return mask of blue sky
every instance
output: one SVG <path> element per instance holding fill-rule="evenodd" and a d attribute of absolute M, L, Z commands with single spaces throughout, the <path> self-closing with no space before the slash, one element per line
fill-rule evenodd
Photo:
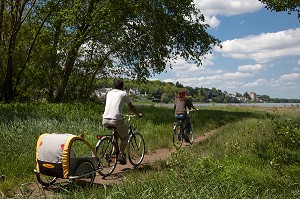
<path fill-rule="evenodd" d="M 194 64 L 190 64 L 181 59 L 177 60 L 172 69 L 166 69 L 166 71 L 151 78 L 167 82 L 179 82 L 185 86 L 212 88 L 214 87 L 223 91 L 234 94 L 238 92 L 242 94 L 247 93 L 254 92 L 260 95 L 267 95 L 274 98 L 300 99 L 300 24 L 296 14 L 278 13 L 265 9 L 263 4 L 257 0 L 233 0 L 229 1 L 219 0 L 194 0 L 196 5 L 206 17 L 206 23 L 210 25 L 208 32 L 212 35 L 221 40 L 223 48 L 214 48 L 213 53 L 206 58 L 200 68 Z"/>

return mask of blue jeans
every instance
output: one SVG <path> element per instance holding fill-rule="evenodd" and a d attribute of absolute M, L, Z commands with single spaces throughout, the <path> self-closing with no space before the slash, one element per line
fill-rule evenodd
<path fill-rule="evenodd" d="M 186 129 L 186 133 L 189 134 L 191 129 L 191 123 L 190 118 L 188 114 L 175 114 L 175 118 L 178 120 L 180 120 L 180 119 L 184 121 Z"/>

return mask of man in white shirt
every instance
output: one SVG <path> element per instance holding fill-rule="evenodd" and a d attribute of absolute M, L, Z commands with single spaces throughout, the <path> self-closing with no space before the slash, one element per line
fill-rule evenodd
<path fill-rule="evenodd" d="M 124 154 L 124 152 L 126 148 L 129 135 L 128 136 L 128 131 L 122 116 L 121 114 L 125 104 L 127 104 L 130 109 L 133 113 L 139 117 L 142 117 L 142 114 L 138 112 L 134 105 L 132 104 L 130 99 L 126 92 L 127 91 L 123 91 L 123 87 L 124 83 L 123 80 L 119 79 L 114 82 L 114 89 L 113 89 L 107 93 L 106 98 L 105 111 L 104 111 L 102 124 L 106 127 L 111 126 L 113 126 L 117 128 L 118 136 L 120 137 L 121 141 L 120 148 L 120 152 L 118 157 L 118 161 L 122 164 L 126 164 L 126 158 Z"/>

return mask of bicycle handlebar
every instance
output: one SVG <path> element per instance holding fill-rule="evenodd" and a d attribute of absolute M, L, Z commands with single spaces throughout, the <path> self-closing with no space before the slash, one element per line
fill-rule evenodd
<path fill-rule="evenodd" d="M 130 121 L 132 117 L 139 117 L 137 115 L 123 114 L 123 116 L 128 118 L 128 121 Z"/>
<path fill-rule="evenodd" d="M 195 112 L 199 110 L 197 109 L 198 110 L 193 109 L 191 110 L 187 110 L 187 114 L 189 114 L 189 112 Z"/>

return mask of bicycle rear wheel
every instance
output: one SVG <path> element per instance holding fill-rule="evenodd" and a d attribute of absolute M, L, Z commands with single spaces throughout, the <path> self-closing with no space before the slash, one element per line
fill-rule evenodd
<path fill-rule="evenodd" d="M 183 140 L 183 131 L 181 126 L 177 124 L 174 128 L 173 131 L 173 143 L 175 148 L 178 149 L 182 146 Z"/>
<path fill-rule="evenodd" d="M 128 158 L 131 164 L 136 167 L 137 166 L 143 161 L 145 153 L 145 144 L 144 139 L 140 133 L 138 132 L 131 134 L 128 141 L 128 148 L 127 146 L 128 154 Z"/>
<path fill-rule="evenodd" d="M 117 145 L 116 147 L 114 142 L 113 144 L 111 137 L 103 137 L 98 143 L 97 142 L 96 149 L 98 160 L 99 174 L 105 177 L 111 175 L 115 169 L 117 164 Z"/>

